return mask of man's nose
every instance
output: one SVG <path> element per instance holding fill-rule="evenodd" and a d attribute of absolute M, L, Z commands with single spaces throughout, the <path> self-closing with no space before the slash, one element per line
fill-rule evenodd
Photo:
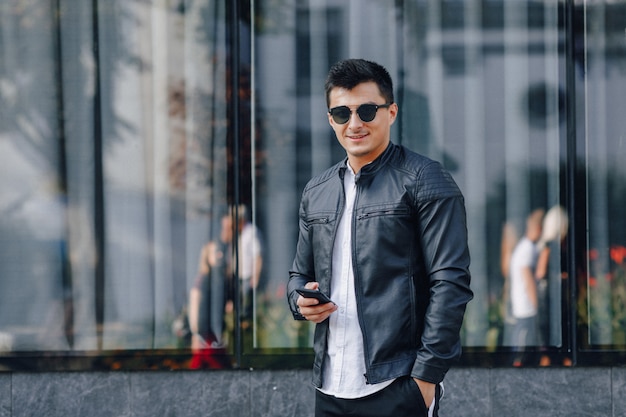
<path fill-rule="evenodd" d="M 352 112 L 351 111 L 350 117 L 348 123 L 350 127 L 357 126 L 361 126 L 363 123 L 356 110 Z"/>

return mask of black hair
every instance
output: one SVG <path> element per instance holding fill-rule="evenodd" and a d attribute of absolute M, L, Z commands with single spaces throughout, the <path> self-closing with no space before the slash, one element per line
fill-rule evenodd
<path fill-rule="evenodd" d="M 335 88 L 343 88 L 351 90 L 361 83 L 368 82 L 374 82 L 377 84 L 381 94 L 385 99 L 388 104 L 394 102 L 393 87 L 393 83 L 391 77 L 386 69 L 382 66 L 374 62 L 361 59 L 348 59 L 337 62 L 330 68 L 325 85 L 325 89 L 327 106 L 330 106 L 330 92 Z"/>

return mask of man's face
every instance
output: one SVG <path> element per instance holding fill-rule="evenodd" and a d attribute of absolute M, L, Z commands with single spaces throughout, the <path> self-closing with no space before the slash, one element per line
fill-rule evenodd
<path fill-rule="evenodd" d="M 334 121 L 332 115 L 328 115 L 330 125 L 333 129 L 340 144 L 346 150 L 350 165 L 355 172 L 360 171 L 361 167 L 377 158 L 386 148 L 390 140 L 390 128 L 396 118 L 398 109 L 395 103 L 388 108 L 379 108 L 374 119 L 369 122 L 363 122 L 355 111 L 361 104 L 371 104 L 382 105 L 387 104 L 375 82 L 365 82 L 358 85 L 351 90 L 340 88 L 334 88 L 329 95 L 330 108 L 341 106 L 348 106 L 352 111 L 350 118 L 345 124 L 340 124 Z"/>

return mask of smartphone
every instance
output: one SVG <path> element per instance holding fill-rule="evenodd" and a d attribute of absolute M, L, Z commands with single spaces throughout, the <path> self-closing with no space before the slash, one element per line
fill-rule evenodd
<path fill-rule="evenodd" d="M 297 292 L 301 295 L 306 298 L 314 298 L 318 300 L 320 304 L 332 303 L 332 301 L 325 294 L 318 290 L 314 290 L 305 288 L 299 288 L 301 289 L 296 289 L 296 293 Z"/>

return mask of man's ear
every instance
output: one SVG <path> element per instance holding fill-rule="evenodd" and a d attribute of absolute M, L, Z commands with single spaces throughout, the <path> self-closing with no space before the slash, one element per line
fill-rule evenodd
<path fill-rule="evenodd" d="M 390 116 L 392 119 L 390 124 L 392 125 L 396 120 L 398 115 L 399 109 L 398 105 L 395 102 L 391 104 L 389 108 L 389 112 Z"/>

